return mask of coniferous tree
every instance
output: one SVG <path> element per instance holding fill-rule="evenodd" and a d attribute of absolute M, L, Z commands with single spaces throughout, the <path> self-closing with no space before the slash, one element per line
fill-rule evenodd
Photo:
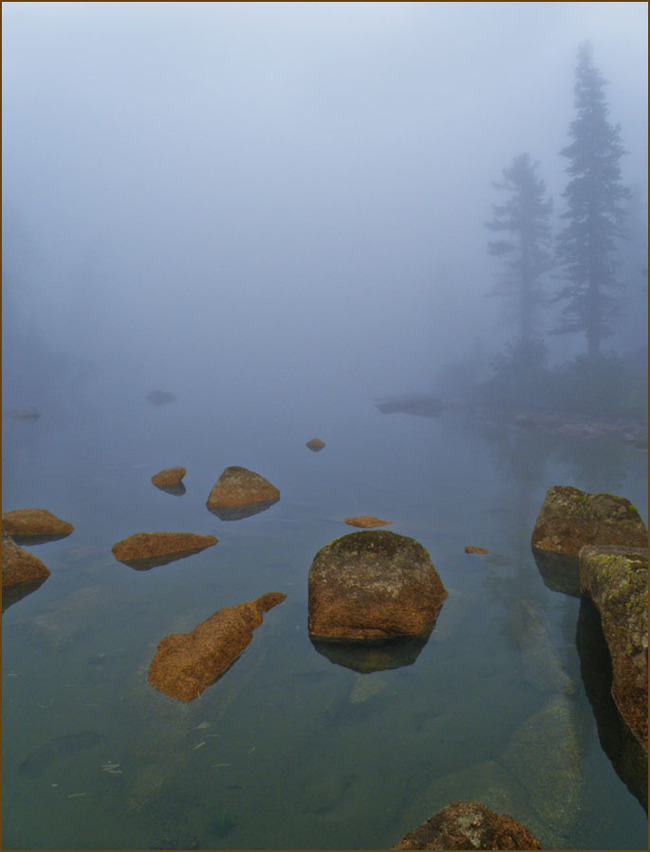
<path fill-rule="evenodd" d="M 608 120 L 609 111 L 603 90 L 606 82 L 594 64 L 590 43 L 585 43 L 579 51 L 574 92 L 577 116 L 570 126 L 571 143 L 559 153 L 570 161 L 566 171 L 570 179 L 563 194 L 567 207 L 562 217 L 567 222 L 558 239 L 558 259 L 564 270 L 565 285 L 556 298 L 563 303 L 562 320 L 555 333 L 585 332 L 588 357 L 592 360 L 599 358 L 602 340 L 611 334 L 611 325 L 619 304 L 615 291 L 617 286 L 615 257 L 619 240 L 623 235 L 623 202 L 630 194 L 621 179 L 620 161 L 625 152 L 620 140 L 620 125 L 613 126 Z"/>
<path fill-rule="evenodd" d="M 488 250 L 491 255 L 502 259 L 504 268 L 493 294 L 505 296 L 513 309 L 517 331 L 516 350 L 525 361 L 540 349 L 539 314 L 545 299 L 543 275 L 554 265 L 551 249 L 552 236 L 550 222 L 553 201 L 546 197 L 545 182 L 537 175 L 537 164 L 531 162 L 530 156 L 526 153 L 514 158 L 511 166 L 503 170 L 503 181 L 494 183 L 495 188 L 510 193 L 504 204 L 493 205 L 493 219 L 485 224 L 491 231 L 504 233 L 504 238 L 489 242 Z"/>

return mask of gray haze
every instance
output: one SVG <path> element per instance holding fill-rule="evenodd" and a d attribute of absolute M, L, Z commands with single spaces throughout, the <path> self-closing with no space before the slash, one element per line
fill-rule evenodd
<path fill-rule="evenodd" d="M 644 205 L 647 176 L 647 3 L 8 3 L 3 3 L 3 94 L 4 332 L 27 335 L 19 370 L 10 370 L 7 402 L 38 406 L 44 375 L 50 388 L 57 365 L 82 392 L 142 396 L 157 386 L 185 396 L 248 394 L 252 400 L 336 400 L 426 388 L 443 362 L 464 356 L 473 345 L 490 350 L 511 335 L 498 301 L 485 295 L 493 286 L 495 263 L 487 256 L 485 223 L 497 198 L 492 183 L 517 154 L 530 152 L 560 212 L 566 162 L 557 153 L 568 141 L 577 47 L 591 39 L 596 64 L 607 79 L 611 119 L 622 125 L 625 181 L 640 187 Z M 561 342 L 579 352 L 582 340 Z"/>

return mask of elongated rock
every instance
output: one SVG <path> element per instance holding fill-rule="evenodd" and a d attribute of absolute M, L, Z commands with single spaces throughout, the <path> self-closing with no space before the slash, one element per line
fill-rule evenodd
<path fill-rule="evenodd" d="M 192 533 L 154 532 L 134 534 L 115 544 L 112 549 L 113 555 L 120 561 L 129 564 L 151 559 L 160 560 L 158 564 L 188 555 L 214 545 L 219 541 L 216 537 L 209 535 L 205 536 Z"/>
<path fill-rule="evenodd" d="M 185 702 L 194 700 L 213 682 L 226 671 L 252 641 L 254 629 L 262 623 L 264 613 L 285 600 L 286 594 L 272 592 L 261 596 L 254 600 L 219 610 L 187 634 L 172 634 L 162 639 L 150 667 L 148 678 L 149 683 L 169 696 Z"/>
<path fill-rule="evenodd" d="M 647 548 L 586 547 L 579 552 L 580 590 L 590 598 L 600 613 L 603 633 L 609 649 L 612 662 L 612 695 L 621 714 L 647 753 L 648 743 L 648 553 Z"/>
<path fill-rule="evenodd" d="M 59 518 L 48 510 L 44 509 L 20 509 L 3 513 L 2 518 L 2 528 L 4 533 L 9 535 L 16 539 L 33 539 L 57 537 L 65 537 L 74 531 L 73 525 Z"/>

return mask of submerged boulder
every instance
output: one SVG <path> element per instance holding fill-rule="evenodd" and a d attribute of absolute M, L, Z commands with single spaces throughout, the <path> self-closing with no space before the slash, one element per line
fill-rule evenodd
<path fill-rule="evenodd" d="M 151 477 L 151 481 L 157 488 L 169 488 L 178 485 L 185 476 L 187 472 L 185 468 L 180 466 L 162 470 L 153 476 Z"/>
<path fill-rule="evenodd" d="M 647 545 L 647 530 L 636 508 L 624 498 L 606 494 L 590 494 L 569 486 L 552 486 L 548 490 L 533 531 L 531 543 L 535 549 L 577 556 L 582 546 L 595 544 L 610 545 L 621 545 L 627 547 L 643 547 Z"/>
<path fill-rule="evenodd" d="M 34 408 L 29 408 L 25 409 L 14 409 L 7 412 L 3 415 L 11 419 L 30 422 L 34 422 L 41 418 L 38 410 Z"/>
<path fill-rule="evenodd" d="M 20 509 L 7 512 L 2 515 L 2 526 L 3 532 L 18 540 L 22 543 L 38 543 L 68 536 L 74 531 L 73 525 L 59 518 L 48 510 L 42 509 Z"/>
<path fill-rule="evenodd" d="M 192 533 L 157 532 L 136 533 L 115 544 L 111 550 L 117 560 L 137 568 L 148 568 L 176 560 L 214 545 L 218 542 L 217 538 L 211 535 L 200 535 Z"/>
<path fill-rule="evenodd" d="M 530 831 L 507 814 L 499 814 L 490 810 L 480 802 L 470 801 L 455 801 L 433 817 L 402 837 L 394 849 L 401 850 L 528 850 L 541 849 L 540 843 Z"/>
<path fill-rule="evenodd" d="M 10 536 L 2 536 L 2 588 L 8 587 L 23 583 L 35 583 L 39 585 L 50 575 L 50 571 L 41 560 L 34 555 L 17 546 Z"/>
<path fill-rule="evenodd" d="M 426 549 L 413 539 L 383 529 L 349 534 L 333 541 L 316 554 L 309 572 L 309 633 L 312 638 L 323 640 L 382 640 L 403 636 L 420 635 L 430 630 L 446 597 L 447 593 Z"/>
<path fill-rule="evenodd" d="M 212 683 L 225 672 L 252 641 L 254 629 L 262 624 L 264 613 L 285 600 L 286 595 L 272 592 L 261 596 L 254 600 L 219 610 L 187 634 L 172 634 L 162 639 L 151 664 L 148 676 L 149 683 L 169 696 L 185 702 L 194 700 Z"/>
<path fill-rule="evenodd" d="M 241 466 L 230 466 L 224 470 L 212 489 L 206 504 L 208 509 L 219 515 L 224 512 L 228 518 L 228 511 L 261 503 L 264 509 L 280 499 L 280 491 L 262 476 Z"/>
<path fill-rule="evenodd" d="M 647 548 L 600 547 L 592 546 L 581 549 L 579 559 L 580 583 L 581 591 L 594 603 L 600 614 L 603 633 L 609 649 L 612 663 L 612 695 L 621 714 L 647 753 L 648 741 L 648 553 Z"/>
<path fill-rule="evenodd" d="M 175 396 L 170 392 L 156 389 L 147 394 L 146 398 L 149 403 L 153 405 L 158 405 L 169 404 L 175 400 Z"/>

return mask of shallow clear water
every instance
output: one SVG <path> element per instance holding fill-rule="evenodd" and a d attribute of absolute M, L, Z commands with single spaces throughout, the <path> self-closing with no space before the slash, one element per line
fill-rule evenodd
<path fill-rule="evenodd" d="M 61 422 L 4 422 L 3 510 L 43 506 L 76 526 L 67 539 L 31 547 L 53 573 L 37 591 L 7 609 L 3 621 L 3 847 L 9 849 L 280 849 L 389 849 L 408 831 L 455 799 L 476 799 L 525 823 L 548 849 L 646 849 L 647 815 L 616 769 L 624 759 L 620 738 L 605 714 L 599 730 L 582 674 L 594 662 L 589 642 L 576 643 L 581 601 L 547 586 L 529 550 L 531 530 L 548 485 L 565 484 L 627 496 L 647 518 L 646 455 L 619 443 L 542 436 L 515 429 L 474 425 L 446 414 L 437 419 L 379 413 L 367 399 L 335 409 L 270 404 L 254 418 L 222 399 L 208 410 L 201 401 L 153 407 L 138 398 L 126 415 L 105 406 Z M 393 531 L 414 537 L 427 548 L 449 594 L 430 639 L 410 665 L 362 674 L 326 658 L 307 637 L 307 575 L 313 556 L 326 542 L 352 531 L 341 519 L 366 513 L 393 520 Z M 168 633 L 188 631 L 215 611 L 271 591 L 286 592 L 286 602 L 267 613 L 250 646 L 225 676 L 186 706 L 148 686 L 145 677 L 157 643 Z M 196 555 L 142 573 L 117 562 L 109 548 L 130 533 L 158 529 L 215 534 L 220 543 Z M 281 499 L 266 512 L 236 521 L 221 521 L 204 507 L 208 493 L 224 467 L 234 464 L 254 469 L 281 488 Z M 187 467 L 186 495 L 174 497 L 151 486 L 150 475 L 174 464 Z M 314 436 L 326 441 L 324 451 L 312 454 L 303 444 Z M 464 545 L 487 547 L 489 556 L 465 555 Z"/>

